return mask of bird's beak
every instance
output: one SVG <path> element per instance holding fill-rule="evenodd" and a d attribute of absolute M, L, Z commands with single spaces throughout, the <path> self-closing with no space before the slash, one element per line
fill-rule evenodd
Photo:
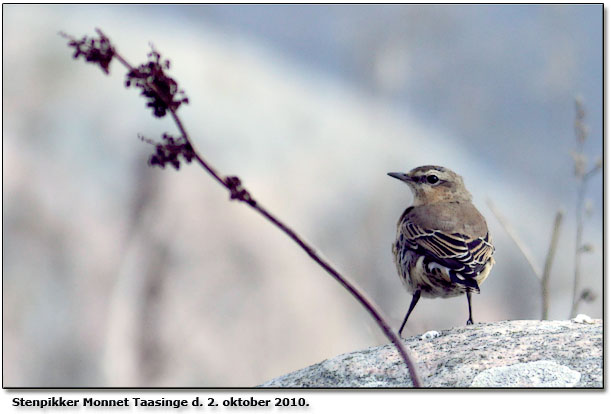
<path fill-rule="evenodd" d="M 392 173 L 388 173 L 388 175 L 401 181 L 407 182 L 412 181 L 411 177 L 407 174 L 403 173 L 391 172 Z"/>

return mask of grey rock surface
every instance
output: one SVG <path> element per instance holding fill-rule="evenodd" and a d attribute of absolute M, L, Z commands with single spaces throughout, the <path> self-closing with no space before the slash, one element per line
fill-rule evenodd
<path fill-rule="evenodd" d="M 410 337 L 403 340 L 417 362 L 417 366 L 426 387 L 484 387 L 489 388 L 512 387 L 554 387 L 603 388 L 603 343 L 602 320 L 543 321 L 527 320 L 517 320 L 478 324 L 453 328 L 440 332 L 440 336 L 427 335 Z M 297 371 L 278 377 L 259 386 L 264 387 L 313 387 L 320 388 L 343 387 L 412 387 L 408 372 L 393 345 L 384 345 L 337 356 Z"/>
<path fill-rule="evenodd" d="M 577 385 L 581 377 L 580 372 L 576 371 L 552 361 L 541 360 L 532 362 L 522 363 L 501 367 L 496 367 L 485 370 L 476 375 L 470 387 L 485 387 L 489 388 L 510 387 L 573 387 Z"/>

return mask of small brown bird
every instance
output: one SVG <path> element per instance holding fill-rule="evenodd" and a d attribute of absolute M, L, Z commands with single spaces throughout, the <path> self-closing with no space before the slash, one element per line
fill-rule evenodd
<path fill-rule="evenodd" d="M 399 330 L 400 336 L 411 312 L 421 296 L 433 298 L 440 297 L 444 298 L 458 296 L 465 293 L 468 301 L 469 317 L 466 324 L 473 324 L 471 305 L 471 296 L 473 292 L 480 293 L 479 285 L 487 278 L 494 263 L 493 253 L 494 249 L 485 219 L 474 206 L 471 201 L 471 195 L 466 189 L 461 176 L 444 167 L 428 165 L 416 168 L 407 173 L 388 173 L 389 176 L 396 178 L 408 184 L 414 195 L 413 206 L 408 207 L 401 216 L 397 225 L 397 237 L 392 249 L 399 276 L 406 288 L 413 296 L 407 313 Z"/>

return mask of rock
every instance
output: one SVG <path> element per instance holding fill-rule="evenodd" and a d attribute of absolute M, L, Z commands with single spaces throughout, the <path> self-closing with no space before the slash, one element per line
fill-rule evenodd
<path fill-rule="evenodd" d="M 577 385 L 581 377 L 580 372 L 576 371 L 552 361 L 541 360 L 537 361 L 487 369 L 477 374 L 470 387 L 500 388 L 501 387 L 573 387 Z"/>
<path fill-rule="evenodd" d="M 602 320 L 593 319 L 586 323 L 575 319 L 571 321 L 537 321 L 527 320 L 484 323 L 454 328 L 440 332 L 440 336 L 430 335 L 416 336 L 403 340 L 417 362 L 417 366 L 426 387 L 556 387 L 603 388 L 603 343 Z M 264 383 L 260 387 L 412 387 L 407 370 L 394 347 L 389 344 L 337 356 L 297 371 L 279 377 Z"/>
<path fill-rule="evenodd" d="M 424 333 L 420 338 L 422 340 L 427 340 L 435 338 L 440 336 L 441 335 L 440 332 L 433 330 L 432 330 Z"/>

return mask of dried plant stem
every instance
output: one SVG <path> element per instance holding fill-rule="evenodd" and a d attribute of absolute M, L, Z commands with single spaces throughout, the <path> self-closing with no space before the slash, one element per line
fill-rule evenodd
<path fill-rule="evenodd" d="M 548 318 L 550 301 L 549 286 L 550 274 L 554 257 L 558 243 L 561 225 L 564 214 L 562 210 L 558 210 L 556 214 L 553 227 L 553 230 L 541 280 L 542 310 L 541 320 L 547 320 Z"/>
<path fill-rule="evenodd" d="M 595 166 L 590 170 L 582 175 L 581 175 L 578 187 L 578 193 L 576 209 L 576 224 L 577 222 L 575 245 L 575 261 L 572 300 L 572 304 L 569 318 L 575 317 L 578 311 L 578 306 L 582 300 L 579 293 L 579 289 L 581 284 L 581 279 L 582 275 L 581 270 L 581 258 L 583 251 L 584 213 L 584 209 L 586 193 L 586 187 L 588 179 L 595 175 L 599 171 L 599 167 Z"/>
<path fill-rule="evenodd" d="M 586 171 L 587 159 L 584 153 L 584 146 L 588 136 L 588 129 L 584 121 L 586 116 L 584 105 L 581 98 L 577 97 L 575 100 L 575 113 L 574 130 L 577 144 L 576 151 L 571 152 L 574 159 L 574 169 L 575 175 L 578 179 L 578 192 L 576 210 L 576 226 L 574 282 L 573 280 L 572 303 L 569 318 L 576 316 L 580 302 L 586 298 L 579 291 L 581 283 L 581 256 L 586 250 L 583 241 L 586 187 L 589 179 L 599 172 L 602 166 L 602 161 L 600 157 L 590 170 Z"/>
<path fill-rule="evenodd" d="M 540 268 L 537 264 L 533 256 L 527 247 L 522 241 L 514 229 L 510 224 L 504 217 L 494 204 L 492 200 L 488 199 L 487 204 L 502 226 L 519 249 L 527 261 L 531 268 L 535 277 L 539 280 L 541 279 L 542 272 Z"/>
<path fill-rule="evenodd" d="M 569 317 L 572 318 L 577 314 L 578 306 L 580 301 L 578 297 L 578 291 L 581 279 L 581 262 L 580 264 L 581 254 L 580 249 L 582 245 L 582 239 L 584 224 L 582 211 L 584 202 L 586 187 L 584 178 L 582 179 L 579 185 L 577 205 L 576 208 L 576 224 L 577 222 L 575 245 L 575 260 L 574 275 L 572 295 L 572 304 Z"/>
<path fill-rule="evenodd" d="M 395 346 L 406 365 L 411 377 L 413 386 L 419 388 L 424 386 L 410 354 L 401 340 L 384 317 L 382 312 L 366 294 L 352 282 L 342 275 L 311 246 L 295 232 L 252 198 L 244 199 L 237 196 L 237 199 L 246 203 L 282 231 L 304 250 L 309 256 L 346 289 L 351 293 L 356 300 L 364 306 L 388 338 Z M 192 144 L 191 139 L 178 115 L 171 105 L 168 105 L 175 124 L 186 141 L 192 146 L 195 158 L 200 165 L 220 184 L 225 187 L 228 191 L 233 192 L 234 188 L 201 156 Z M 129 70 L 134 69 L 115 49 L 113 56 Z M 101 31 L 97 30 L 100 35 L 105 36 Z M 149 86 L 155 90 L 155 84 Z"/>
<path fill-rule="evenodd" d="M 489 198 L 487 204 L 505 230 L 524 256 L 531 268 L 534 276 L 539 280 L 541 289 L 542 309 L 541 318 L 544 320 L 548 319 L 550 301 L 549 286 L 550 274 L 558 242 L 562 220 L 564 214 L 562 210 L 558 210 L 555 217 L 550 244 L 547 254 L 544 269 L 540 270 L 531 253 L 510 224 L 500 212 Z"/>

